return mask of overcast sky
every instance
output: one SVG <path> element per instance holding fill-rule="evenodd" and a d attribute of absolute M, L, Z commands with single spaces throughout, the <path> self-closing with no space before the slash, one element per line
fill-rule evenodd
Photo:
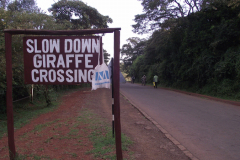
<path fill-rule="evenodd" d="M 110 29 L 111 28 L 121 28 L 120 35 L 121 35 L 120 40 L 120 48 L 121 48 L 123 44 L 127 43 L 126 40 L 131 37 L 137 37 L 144 38 L 148 36 L 146 35 L 142 35 L 134 34 L 132 31 L 133 29 L 131 25 L 135 24 L 134 19 L 135 15 L 140 14 L 142 13 L 142 9 L 141 2 L 137 0 L 81 0 L 84 2 L 88 5 L 92 7 L 97 9 L 99 13 L 106 16 L 107 15 L 113 19 L 113 23 L 112 24 L 108 24 Z M 103 48 L 107 50 L 107 52 L 111 54 L 111 58 L 113 55 L 113 33 L 108 33 L 103 36 L 103 41 L 104 45 Z M 53 3 L 59 1 L 57 0 L 36 0 L 38 7 L 45 11 L 49 8 L 50 8 Z"/>

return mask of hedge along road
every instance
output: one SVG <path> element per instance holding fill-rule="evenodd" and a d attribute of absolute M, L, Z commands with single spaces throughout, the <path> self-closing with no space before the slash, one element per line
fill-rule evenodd
<path fill-rule="evenodd" d="M 120 91 L 125 96 L 137 107 L 144 112 L 154 120 L 179 142 L 198 159 L 203 160 L 224 160 L 228 159 L 235 160 L 239 160 L 240 154 L 240 107 L 199 97 L 189 95 L 160 88 L 155 89 L 149 86 L 142 86 L 138 84 L 125 83 L 120 85 Z"/>

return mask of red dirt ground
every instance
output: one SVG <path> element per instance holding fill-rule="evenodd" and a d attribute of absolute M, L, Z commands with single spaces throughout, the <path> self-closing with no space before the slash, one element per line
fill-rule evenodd
<path fill-rule="evenodd" d="M 98 159 L 89 154 L 85 153 L 93 149 L 93 145 L 88 136 L 91 131 L 86 124 L 77 125 L 79 132 L 71 134 L 71 128 L 77 123 L 75 118 L 81 115 L 82 108 L 88 108 L 96 114 L 109 122 L 109 126 L 111 126 L 112 117 L 111 112 L 112 112 L 111 107 L 112 101 L 111 94 L 111 90 L 107 89 L 100 89 L 93 91 L 89 88 L 88 88 L 69 93 L 61 98 L 61 104 L 59 108 L 53 111 L 39 116 L 23 127 L 15 131 L 15 142 L 17 153 L 28 155 L 30 156 L 23 159 L 34 159 L 34 155 L 42 158 L 40 159 L 80 159 L 85 160 Z M 123 159 L 148 160 L 188 160 L 189 158 L 177 147 L 153 124 L 148 120 L 122 96 L 120 96 L 121 118 L 121 125 L 122 133 L 129 137 L 133 142 L 128 151 L 123 151 Z M 0 159 L 9 159 L 8 154 L 8 148 L 7 137 L 5 137 L 0 140 Z"/>

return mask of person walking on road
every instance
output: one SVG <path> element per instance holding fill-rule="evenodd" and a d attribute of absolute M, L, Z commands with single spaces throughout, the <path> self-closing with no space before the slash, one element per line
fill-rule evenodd
<path fill-rule="evenodd" d="M 135 78 L 135 76 L 132 76 L 131 78 L 132 80 L 133 85 L 134 84 Z"/>
<path fill-rule="evenodd" d="M 146 81 L 146 76 L 145 75 L 141 78 L 142 82 L 142 86 L 143 84 L 145 87 Z"/>
<path fill-rule="evenodd" d="M 154 88 L 157 88 L 158 80 L 158 76 L 156 74 L 153 78 L 154 86 Z"/>

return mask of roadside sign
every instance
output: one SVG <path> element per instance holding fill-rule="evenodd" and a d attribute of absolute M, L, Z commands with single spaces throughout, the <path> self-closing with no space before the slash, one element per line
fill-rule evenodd
<path fill-rule="evenodd" d="M 121 128 L 120 117 L 120 102 L 119 77 L 120 67 L 119 63 L 120 47 L 120 32 L 121 28 L 106 28 L 102 29 L 71 30 L 56 31 L 46 30 L 4 30 L 5 38 L 6 71 L 6 78 L 7 86 L 6 95 L 7 117 L 8 137 L 9 159 L 15 159 L 16 155 L 16 150 L 14 136 L 14 122 L 13 115 L 12 92 L 12 35 L 22 34 L 35 35 L 43 35 L 40 37 L 26 37 L 23 39 L 24 59 L 25 83 L 38 84 L 66 84 L 68 85 L 82 83 L 86 81 L 91 81 L 91 78 L 85 77 L 91 72 L 88 70 L 94 69 L 97 64 L 98 57 L 95 55 L 103 56 L 101 38 L 88 36 L 80 37 L 75 36 L 69 37 L 64 35 L 91 35 L 101 33 L 114 33 L 114 69 L 113 75 L 114 79 L 113 85 L 114 89 L 113 93 L 115 98 L 113 99 L 114 105 L 115 132 L 116 156 L 117 160 L 122 160 Z M 53 36 L 45 36 L 48 35 L 57 35 L 57 37 Z M 100 46 L 100 50 L 98 50 L 98 46 Z M 98 38 L 101 41 L 98 43 Z M 77 54 L 83 54 L 81 55 L 75 55 Z M 86 54 L 92 54 L 87 56 Z M 100 59 L 100 64 L 102 63 Z"/>
<path fill-rule="evenodd" d="M 100 47 L 101 43 L 100 36 L 37 36 L 30 37 L 23 37 L 24 61 L 24 68 L 25 84 L 65 84 L 69 85 L 83 83 L 87 83 L 92 82 L 92 77 L 94 69 L 98 63 L 98 57 L 101 51 Z"/>

